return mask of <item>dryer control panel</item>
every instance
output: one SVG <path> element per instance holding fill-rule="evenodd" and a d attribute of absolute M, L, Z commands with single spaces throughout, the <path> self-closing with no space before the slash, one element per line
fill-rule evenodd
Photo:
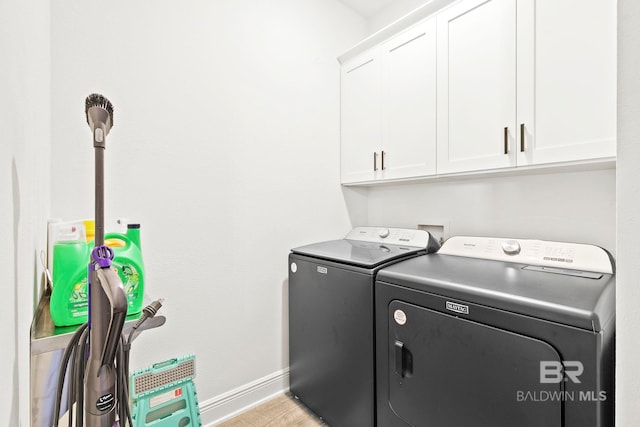
<path fill-rule="evenodd" d="M 607 251 L 599 247 L 592 245 L 538 240 L 480 237 L 455 236 L 447 240 L 437 253 L 443 254 L 518 263 L 546 267 L 613 274 L 614 270 L 612 260 Z"/>
<path fill-rule="evenodd" d="M 429 243 L 429 233 L 424 230 L 380 227 L 356 227 L 349 232 L 345 239 L 377 243 L 391 244 L 405 246 L 426 248 Z"/>

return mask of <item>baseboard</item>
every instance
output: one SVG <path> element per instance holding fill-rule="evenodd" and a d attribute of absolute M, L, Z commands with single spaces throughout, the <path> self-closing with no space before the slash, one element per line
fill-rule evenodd
<path fill-rule="evenodd" d="M 278 371 L 230 391 L 214 397 L 203 402 L 199 402 L 199 407 L 202 424 L 206 427 L 212 427 L 225 421 L 262 403 L 286 392 L 289 387 L 289 368 Z"/>

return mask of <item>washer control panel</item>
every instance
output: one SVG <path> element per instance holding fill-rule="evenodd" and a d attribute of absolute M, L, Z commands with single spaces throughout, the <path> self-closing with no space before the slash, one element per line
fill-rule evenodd
<path fill-rule="evenodd" d="M 429 240 L 429 233 L 424 230 L 380 227 L 356 227 L 348 233 L 345 239 L 377 243 L 381 243 L 414 247 L 427 247 Z"/>
<path fill-rule="evenodd" d="M 602 248 L 592 245 L 537 240 L 479 237 L 456 236 L 447 240 L 437 253 L 443 254 L 510 262 L 547 267 L 605 273 L 613 274 L 613 265 L 609 254 Z"/>

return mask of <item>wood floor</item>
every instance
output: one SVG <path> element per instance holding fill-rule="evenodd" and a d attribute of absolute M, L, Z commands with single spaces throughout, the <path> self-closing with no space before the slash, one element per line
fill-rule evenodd
<path fill-rule="evenodd" d="M 286 394 L 267 402 L 232 419 L 218 425 L 217 427 L 303 427 L 328 426 L 319 419 L 305 407 L 288 394 Z"/>

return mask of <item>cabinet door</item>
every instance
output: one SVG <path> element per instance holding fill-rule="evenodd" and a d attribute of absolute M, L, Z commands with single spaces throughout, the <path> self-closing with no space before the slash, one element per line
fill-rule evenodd
<path fill-rule="evenodd" d="M 373 50 L 355 58 L 342 66 L 341 79 L 341 182 L 348 183 L 370 181 L 374 179 L 381 160 L 379 151 L 381 135 L 380 108 L 380 72 L 379 59 Z"/>
<path fill-rule="evenodd" d="M 437 149 L 438 153 L 438 174 L 515 166 L 516 82 L 516 11 L 515 0 L 465 0 L 438 14 L 437 30 L 438 44 L 438 127 Z"/>
<path fill-rule="evenodd" d="M 383 72 L 382 79 L 382 113 L 383 133 L 381 149 L 384 157 L 384 166 L 381 173 L 383 179 L 393 179 L 432 175 L 436 173 L 436 30 L 435 19 L 429 19 L 413 27 L 382 45 L 381 55 Z"/>
<path fill-rule="evenodd" d="M 578 0 L 518 0 L 518 126 L 524 129 L 524 141 L 518 133 L 518 165 L 558 162 L 616 156 L 616 1 L 605 1 L 585 2 Z"/>

